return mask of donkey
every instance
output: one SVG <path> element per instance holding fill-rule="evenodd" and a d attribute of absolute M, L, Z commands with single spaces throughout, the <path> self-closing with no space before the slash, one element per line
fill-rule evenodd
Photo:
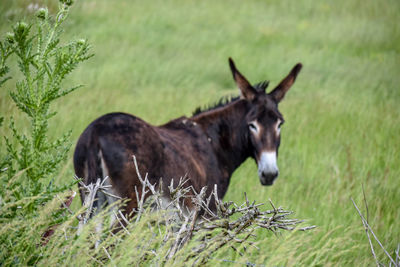
<path fill-rule="evenodd" d="M 160 126 L 154 126 L 132 115 L 123 113 L 112 113 L 104 115 L 94 121 L 84 130 L 77 143 L 74 155 L 74 167 L 77 176 L 82 178 L 85 184 L 94 183 L 98 178 L 109 176 L 108 182 L 113 186 L 110 193 L 128 200 L 124 213 L 128 215 L 138 207 L 136 192 L 140 194 L 142 185 L 138 177 L 132 158 L 135 154 L 140 173 L 147 173 L 151 184 L 158 184 L 162 177 L 164 185 L 169 185 L 172 179 L 177 185 L 179 178 L 186 175 L 189 179 L 186 186 L 191 186 L 198 192 L 206 185 L 209 193 L 216 183 L 218 196 L 222 198 L 226 193 L 232 173 L 249 157 L 254 158 L 258 165 L 258 175 L 262 185 L 272 185 L 279 174 L 277 163 L 278 149 L 280 145 L 280 129 L 285 120 L 278 109 L 278 105 L 293 84 L 302 67 L 300 63 L 294 66 L 290 73 L 270 93 L 266 93 L 267 81 L 253 86 L 248 81 L 237 69 L 232 59 L 228 59 L 233 78 L 240 91 L 240 96 L 223 101 L 213 107 L 196 111 L 192 117 L 180 117 Z M 114 199 L 98 191 L 96 205 L 99 211 L 102 205 L 112 203 Z M 84 203 L 84 192 L 80 188 L 81 199 Z"/>

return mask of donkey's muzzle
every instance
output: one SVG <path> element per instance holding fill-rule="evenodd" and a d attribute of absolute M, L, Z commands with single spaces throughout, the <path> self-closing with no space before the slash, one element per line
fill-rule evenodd
<path fill-rule="evenodd" d="M 260 158 L 258 162 L 258 174 L 262 185 L 272 185 L 274 181 L 277 177 L 279 173 L 279 169 L 278 168 L 276 158 L 277 160 L 276 152 L 265 152 L 261 153 Z"/>
<path fill-rule="evenodd" d="M 273 184 L 275 180 L 278 176 L 279 172 L 277 171 L 275 172 L 260 172 L 259 175 L 260 181 L 262 185 L 266 185 L 268 186 L 273 185 Z"/>

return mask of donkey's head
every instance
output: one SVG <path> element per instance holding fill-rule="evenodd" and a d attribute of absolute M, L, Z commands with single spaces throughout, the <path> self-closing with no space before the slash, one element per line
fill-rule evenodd
<path fill-rule="evenodd" d="M 229 58 L 230 67 L 235 81 L 240 90 L 241 98 L 248 102 L 249 109 L 246 115 L 246 119 L 249 145 L 252 151 L 252 155 L 255 159 L 258 165 L 258 174 L 262 185 L 272 185 L 279 173 L 277 162 L 278 150 L 280 143 L 280 129 L 284 121 L 282 114 L 278 111 L 278 105 L 293 84 L 302 67 L 300 63 L 294 66 L 288 76 L 281 81 L 276 88 L 269 93 L 264 92 L 268 84 L 261 85 L 257 88 L 253 87 L 241 73 L 236 68 L 233 60 Z"/>

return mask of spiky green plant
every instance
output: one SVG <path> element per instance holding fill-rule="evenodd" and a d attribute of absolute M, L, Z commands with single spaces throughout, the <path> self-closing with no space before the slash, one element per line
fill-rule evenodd
<path fill-rule="evenodd" d="M 30 122 L 30 126 L 26 132 L 16 126 L 14 119 L 10 118 L 9 126 L 11 130 L 12 136 L 5 136 L 5 151 L 1 151 L 3 158 L 0 162 L 0 222 L 1 226 L 0 235 L 0 265 L 33 264 L 40 258 L 40 253 L 34 253 L 37 249 L 38 236 L 42 233 L 36 229 L 44 229 L 50 225 L 59 223 L 68 218 L 62 216 L 63 210 L 58 209 L 53 211 L 42 224 L 32 227 L 32 223 L 38 221 L 39 212 L 49 200 L 54 198 L 56 194 L 65 191 L 72 183 L 60 186 L 53 186 L 51 181 L 61 162 L 65 159 L 70 148 L 69 132 L 54 140 L 48 138 L 49 121 L 57 113 L 51 110 L 51 105 L 57 99 L 70 93 L 81 86 L 76 86 L 65 89 L 62 82 L 79 64 L 92 56 L 89 52 L 89 46 L 86 40 L 71 41 L 65 44 L 61 44 L 60 37 L 62 30 L 61 26 L 67 18 L 71 1 L 60 1 L 60 8 L 58 13 L 53 19 L 46 8 L 38 9 L 34 23 L 18 22 L 0 43 L 0 86 L 10 79 L 7 75 L 10 69 L 7 64 L 7 59 L 16 57 L 21 77 L 15 84 L 15 89 L 10 92 L 11 98 L 20 111 L 25 114 Z M 4 119 L 0 118 L 0 125 Z"/>
<path fill-rule="evenodd" d="M 70 148 L 69 136 L 70 132 L 66 133 L 56 140 L 51 140 L 47 137 L 49 121 L 56 113 L 51 111 L 50 106 L 57 99 L 70 93 L 81 86 L 76 86 L 69 88 L 64 88 L 62 82 L 79 64 L 92 56 L 89 52 L 89 46 L 86 40 L 75 40 L 62 45 L 60 41 L 61 26 L 68 16 L 70 2 L 61 1 L 59 13 L 53 18 L 48 14 L 48 10 L 44 8 L 38 10 L 35 23 L 31 24 L 20 22 L 13 26 L 12 32 L 7 34 L 6 39 L 1 47 L 2 53 L 2 73 L 7 73 L 8 67 L 3 63 L 12 51 L 17 57 L 19 70 L 23 78 L 16 82 L 15 90 L 9 93 L 14 103 L 28 118 L 30 122 L 28 133 L 22 133 L 15 125 L 13 118 L 10 119 L 10 128 L 14 137 L 4 137 L 7 150 L 7 155 L 3 163 L 6 179 L 11 179 L 19 170 L 25 170 L 26 182 L 17 185 L 23 188 L 15 192 L 14 196 L 18 199 L 25 196 L 34 196 L 42 192 L 53 190 L 48 182 L 57 169 L 59 165 L 65 158 Z M 2 79 L 3 83 L 9 77 Z"/>

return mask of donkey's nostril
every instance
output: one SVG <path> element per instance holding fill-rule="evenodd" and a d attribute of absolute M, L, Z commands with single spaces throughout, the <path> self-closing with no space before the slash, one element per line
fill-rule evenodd
<path fill-rule="evenodd" d="M 277 177 L 279 173 L 278 171 L 274 172 L 262 172 L 260 176 L 260 180 L 262 185 L 272 185 L 274 181 Z"/>
<path fill-rule="evenodd" d="M 262 173 L 263 177 L 264 177 L 268 179 L 274 179 L 278 176 L 278 172 L 264 172 Z"/>

